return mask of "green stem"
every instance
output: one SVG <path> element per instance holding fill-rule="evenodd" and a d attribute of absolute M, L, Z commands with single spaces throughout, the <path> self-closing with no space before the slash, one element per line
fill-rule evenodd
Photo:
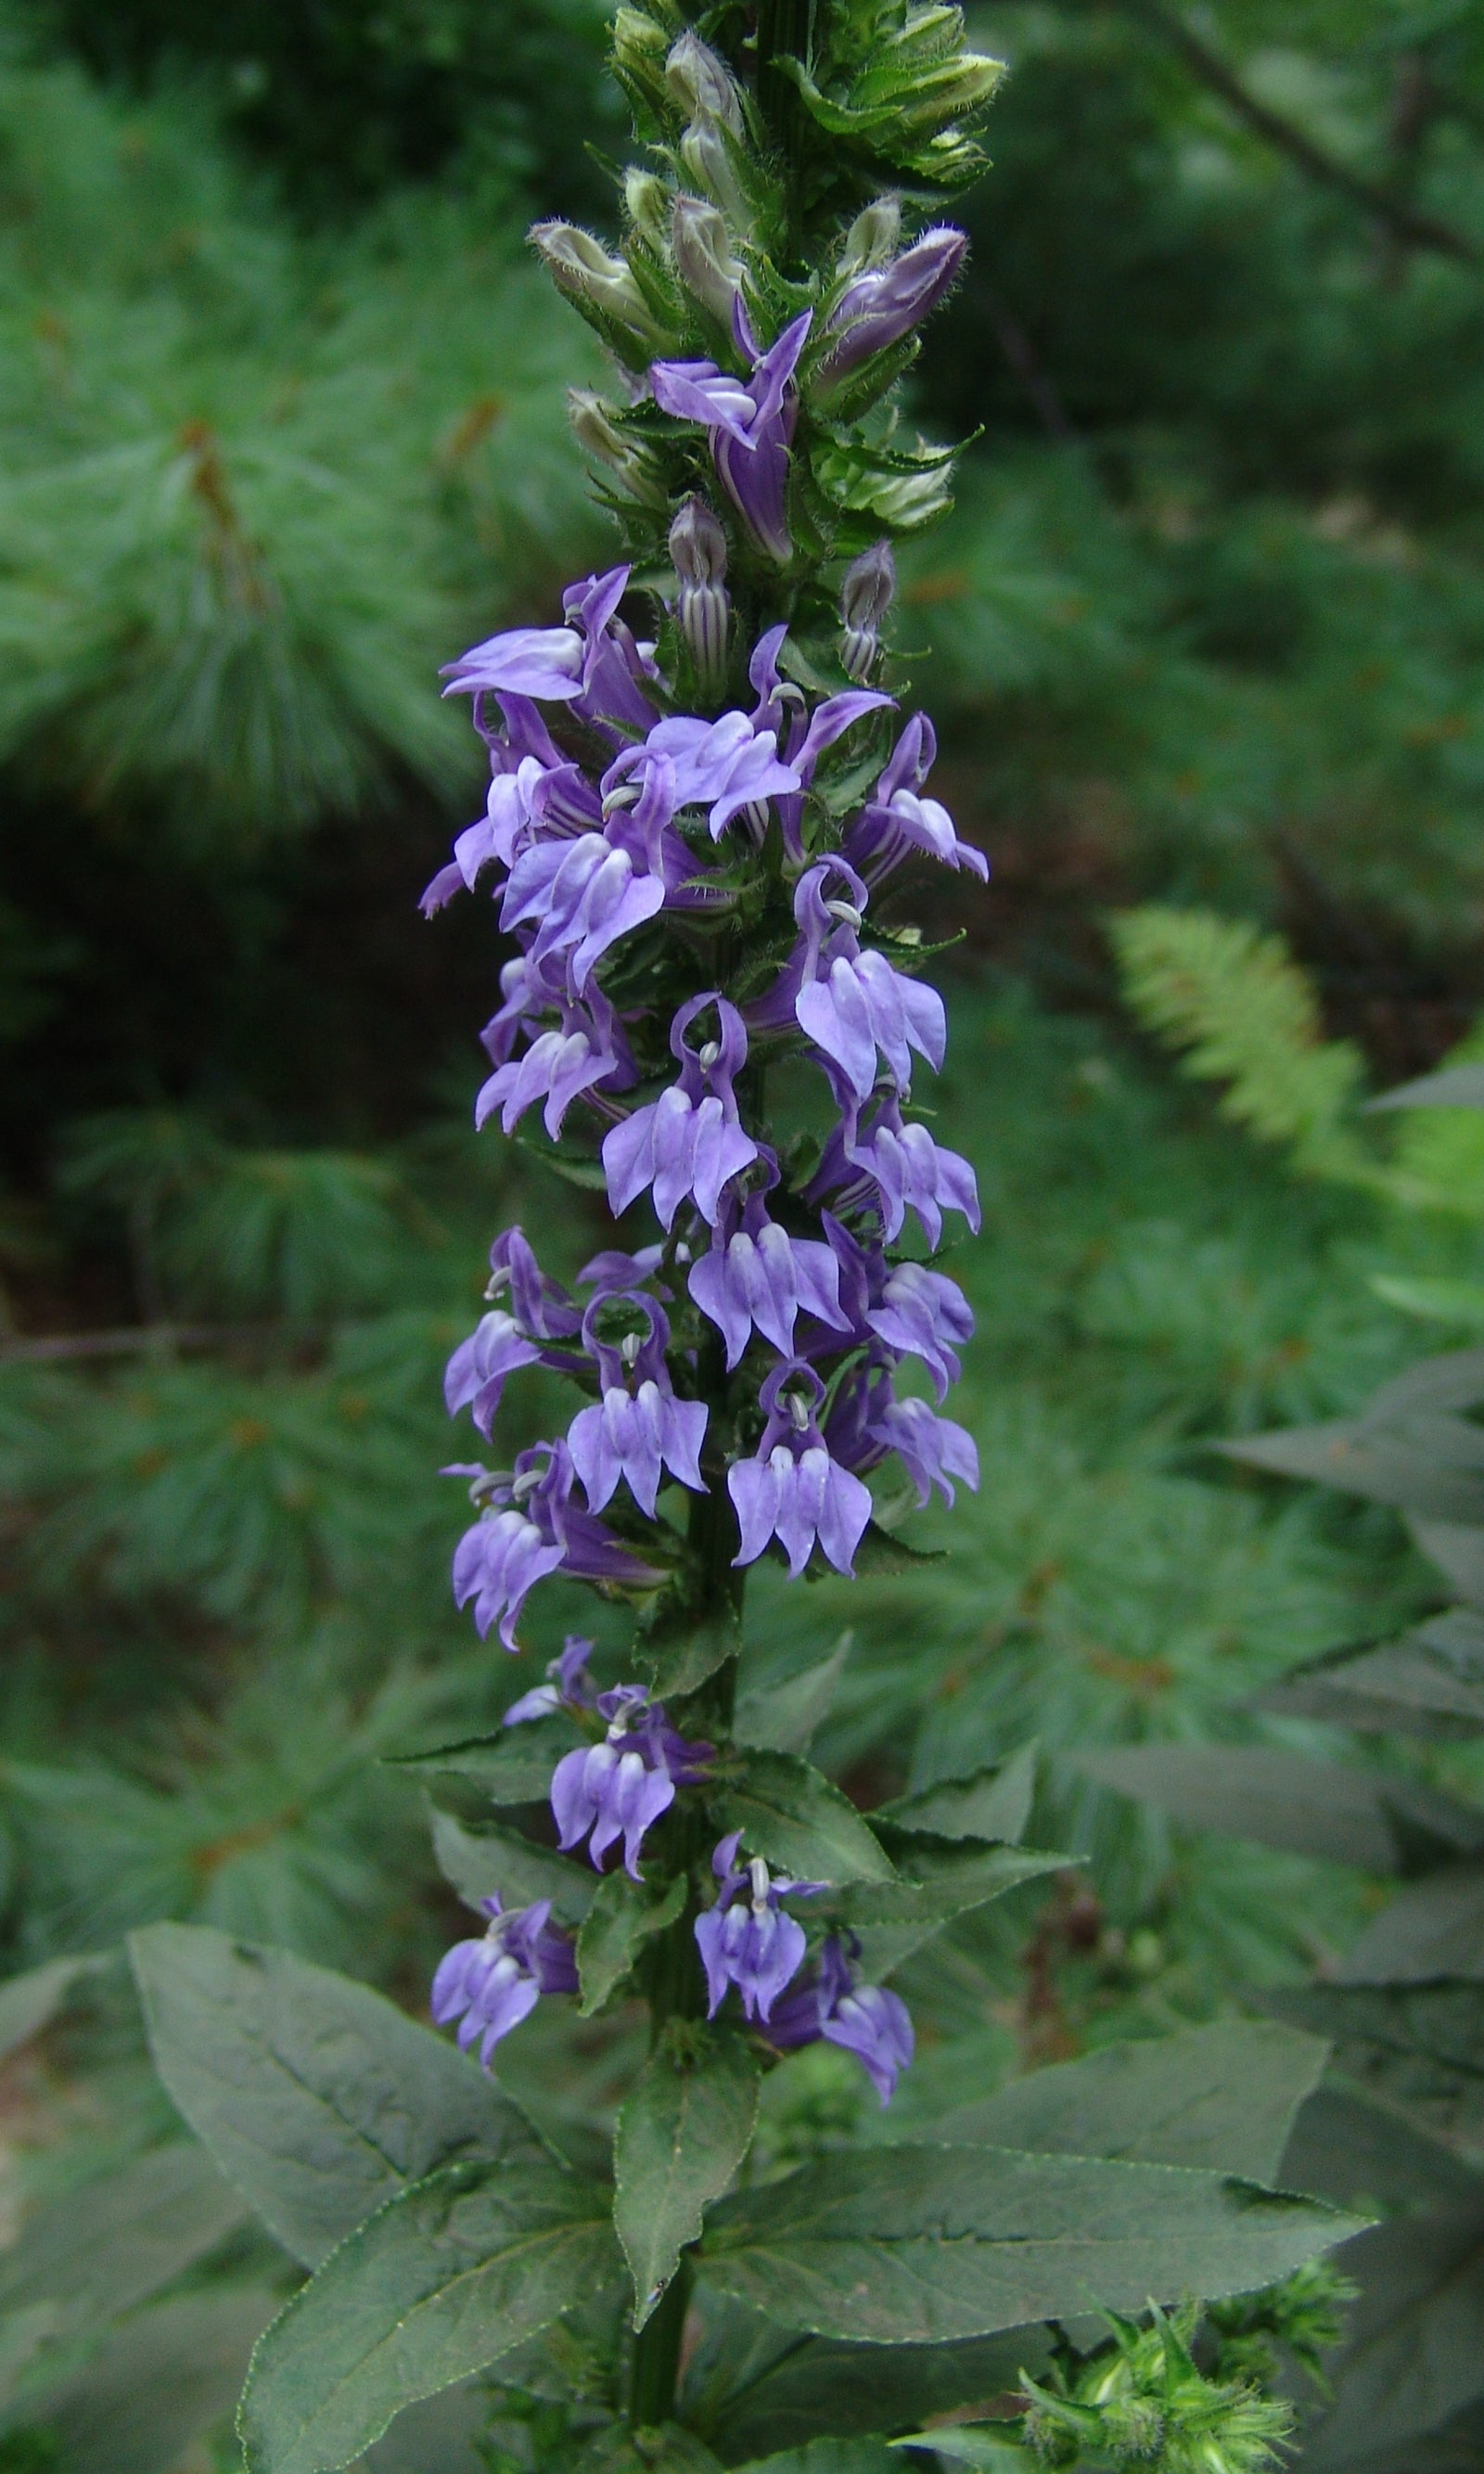
<path fill-rule="evenodd" d="M 636 2341 L 632 2359 L 629 2421 L 636 2428 L 654 2428 L 668 2421 L 672 2411 L 685 2322 L 692 2293 L 693 2274 L 689 2259 L 682 2257 L 677 2272 Z"/>
<path fill-rule="evenodd" d="M 775 64 L 785 55 L 806 62 L 811 59 L 816 0 L 759 0 L 757 18 L 757 97 L 765 119 L 780 145 L 789 168 L 791 238 L 796 240 L 799 221 L 799 181 L 808 117 L 796 86 Z"/>

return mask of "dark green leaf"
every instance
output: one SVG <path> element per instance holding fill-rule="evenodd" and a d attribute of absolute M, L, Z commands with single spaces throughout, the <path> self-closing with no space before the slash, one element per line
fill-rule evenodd
<path fill-rule="evenodd" d="M 475 2443 L 488 2428 L 492 2401 L 477 2375 L 417 2402 L 399 2414 L 387 2433 L 367 2452 L 364 2462 L 366 2474 L 488 2474 L 489 2458 L 476 2450 Z M 501 2362 L 501 2372 L 515 2374 L 516 2357 Z M 539 2337 L 523 2352 L 542 2342 Z"/>
<path fill-rule="evenodd" d="M 1417 1107 L 1452 1107 L 1484 1108 L 1484 1064 L 1472 1063 L 1445 1069 L 1401 1085 L 1364 1104 L 1367 1112 Z"/>
<path fill-rule="evenodd" d="M 587 1192 L 606 1193 L 606 1175 L 600 1160 L 567 1154 L 527 1136 L 516 1134 L 510 1138 L 519 1149 L 563 1181 Z"/>
<path fill-rule="evenodd" d="M 51 2024 L 76 1981 L 109 1963 L 99 1956 L 58 1957 L 0 1983 L 0 2061 Z"/>
<path fill-rule="evenodd" d="M 1304 2474 L 1335 2474 L 1360 2457 L 1378 2463 L 1407 2437 L 1433 2429 L 1469 2401 L 1484 2393 L 1484 2202 L 1472 2195 L 1458 2207 L 1375 2226 L 1347 2251 L 1344 2267 L 1362 2285 L 1343 2353 L 1327 2366 L 1336 2389 L 1334 2406 L 1304 2442 Z"/>
<path fill-rule="evenodd" d="M 1210 2297 L 1270 2282 L 1360 2229 L 1359 2220 L 1225 2176 L 1167 2167 L 954 2147 L 902 2147 L 843 2155 L 720 2203 L 709 2219 L 702 2254 L 707 2278 L 779 2322 L 826 2335 L 888 2343 L 943 2341 L 1098 2308 L 1139 2310 L 1149 2301 L 1193 2292 Z"/>
<path fill-rule="evenodd" d="M 296 1958 L 201 1928 L 161 1923 L 133 1935 L 130 1947 L 157 2067 L 173 2100 L 227 2176 L 293 2256 L 311 2268 L 342 2238 L 406 2182 L 455 2156 L 473 2154 L 528 2159 L 543 2153 L 523 2117 L 457 2049 L 408 2019 L 371 1988 Z"/>
<path fill-rule="evenodd" d="M 896 2447 L 914 2446 L 933 2450 L 937 2455 L 977 2469 L 977 2474 L 1034 2474 L 1041 2461 L 1009 2436 L 1004 2424 L 961 2424 L 909 2436 L 890 2444 Z"/>
<path fill-rule="evenodd" d="M 476 1908 L 483 1900 L 498 1894 L 507 1907 L 524 1906 L 543 1899 L 550 1900 L 554 1914 L 566 1924 L 578 1921 L 591 1906 L 599 1878 L 592 1868 L 533 1843 L 513 1830 L 495 1824 L 467 1828 L 450 1815 L 436 1809 L 431 1815 L 434 1855 L 443 1873 L 466 1903 Z"/>
<path fill-rule="evenodd" d="M 254 2343 L 281 2299 L 265 2289 L 228 2288 L 182 2294 L 135 2316 L 108 2336 L 86 2365 L 46 2394 L 42 2418 L 61 2445 L 61 2463 L 92 2474 L 156 2474 L 175 2465 L 186 2448 L 229 2414 L 240 2389 Z"/>
<path fill-rule="evenodd" d="M 731 1766 L 718 1800 L 722 1831 L 742 1830 L 745 1849 L 796 1878 L 835 1882 L 892 1880 L 894 1868 L 864 1821 L 837 1787 L 804 1760 L 784 1753 L 761 1751 L 741 1755 Z"/>
<path fill-rule="evenodd" d="M 514 1805 L 546 1800 L 556 1761 L 584 1739 L 571 1717 L 558 1711 L 549 1716 L 414 1754 L 391 1757 L 388 1765 L 412 1772 L 466 1777 L 485 1790 L 495 1804 Z"/>
<path fill-rule="evenodd" d="M 1423 2129 L 1398 2105 L 1381 2097 L 1365 2094 L 1347 2081 L 1331 2078 L 1317 2088 L 1302 2106 L 1277 2176 L 1284 2187 L 1308 2192 L 1357 2213 L 1385 2212 L 1453 2201 L 1473 2182 L 1484 2197 L 1484 2178 L 1468 2172 L 1454 2148 Z"/>
<path fill-rule="evenodd" d="M 1484 1607 L 1484 1530 L 1476 1525 L 1464 1525 L 1409 1517 L 1408 1525 L 1421 1551 L 1437 1564 L 1458 1594 L 1475 1607 Z"/>
<path fill-rule="evenodd" d="M 1365 1651 L 1333 1653 L 1291 1674 L 1257 1697 L 1253 1706 L 1278 1713 L 1319 1718 L 1365 1732 L 1399 1732 L 1425 1737 L 1468 1737 L 1484 1732 L 1484 1615 L 1455 1607 L 1390 1644 Z"/>
<path fill-rule="evenodd" d="M 902 2474 L 900 2461 L 892 2458 L 885 2441 L 875 2437 L 863 2436 L 858 2438 L 816 2438 L 791 2448 L 787 2448 L 764 2458 L 745 2461 L 740 2474 Z"/>
<path fill-rule="evenodd" d="M 333 2474 L 377 2438 L 401 2408 L 479 2370 L 540 2330 L 619 2270 L 604 2194 L 551 2166 L 470 2161 L 446 2167 L 405 2189 L 340 2244 L 270 2327 L 255 2353 L 239 2416 L 246 2458 L 253 2474 Z"/>
<path fill-rule="evenodd" d="M 1232 2020 L 1156 2038 L 1122 2041 L 1072 2062 L 1039 2070 L 933 2123 L 934 2135 L 948 2141 L 1207 2169 L 1267 2183 L 1276 2180 L 1298 2108 L 1318 2082 L 1329 2050 L 1324 2041 L 1271 2022 Z"/>
<path fill-rule="evenodd" d="M 779 1684 L 741 1696 L 733 1728 L 737 1742 L 751 1749 L 771 1750 L 802 1755 L 832 1704 L 834 1692 L 852 1645 L 853 1634 L 847 1630 L 827 1658 Z"/>
<path fill-rule="evenodd" d="M 1163 1810 L 1184 1826 L 1255 1839 L 1268 1846 L 1381 1871 L 1410 1868 L 1409 1831 L 1435 1843 L 1438 1854 L 1470 1853 L 1484 1843 L 1484 1813 L 1410 1782 L 1261 1746 L 1151 1744 L 1078 1754 L 1077 1766 L 1097 1781 Z"/>
<path fill-rule="evenodd" d="M 657 1698 L 678 1699 L 699 1688 L 727 1660 L 741 1654 L 742 1637 L 736 1614 L 729 1609 L 707 1617 L 662 1609 L 655 1621 L 641 1637 L 636 1650 Z"/>
<path fill-rule="evenodd" d="M 859 1578 L 892 1577 L 919 1570 L 925 1565 L 943 1560 L 943 1550 L 923 1550 L 912 1546 L 872 1518 L 868 1523 L 856 1550 L 854 1561 L 855 1575 Z"/>
<path fill-rule="evenodd" d="M 1283 2019 L 1334 2041 L 1336 2067 L 1361 2089 L 1402 2105 L 1435 2134 L 1467 2147 L 1484 2146 L 1484 1985 L 1443 1983 L 1412 1987 L 1368 1987 L 1323 1984 L 1265 1994 L 1263 2005 Z"/>
<path fill-rule="evenodd" d="M 899 1830 L 931 1832 L 951 1839 L 974 1838 L 1016 1844 L 1023 1838 L 1035 1790 L 1036 1749 L 1034 1743 L 1021 1748 L 1006 1761 L 978 1770 L 965 1778 L 945 1781 L 882 1806 L 876 1819 L 894 1823 Z"/>
<path fill-rule="evenodd" d="M 686 1904 L 686 1882 L 678 1877 L 658 1897 L 620 1870 L 602 1878 L 577 1936 L 576 1955 L 581 1986 L 580 2012 L 586 2017 L 596 2011 L 630 1971 L 645 1940 L 673 1923 Z"/>
<path fill-rule="evenodd" d="M 1484 1447 L 1484 1437 L 1459 1420 L 1436 1418 L 1399 1437 L 1356 1419 L 1277 1433 L 1217 1446 L 1229 1456 L 1275 1472 L 1322 1482 L 1435 1521 L 1470 1525 L 1484 1523 L 1484 1479 L 1470 1436 Z"/>
<path fill-rule="evenodd" d="M 682 2058 L 662 2047 L 650 2055 L 619 2116 L 615 2145 L 615 2224 L 635 2284 L 635 2328 L 643 2327 L 672 2277 L 682 2249 L 700 2237 L 705 2208 L 726 2191 L 750 2146 L 758 2110 L 760 2079 L 757 2065 L 743 2045 L 732 2035 L 710 2032 Z"/>
<path fill-rule="evenodd" d="M 45 2300 L 63 2304 L 69 2325 L 109 2317 L 138 2305 L 212 2251 L 245 2219 L 244 2203 L 202 2147 L 182 2140 L 138 2157 L 122 2169 L 49 2203 L 31 2218 L 20 2239 L 0 2254 L 0 2309 Z"/>
<path fill-rule="evenodd" d="M 996 1846 L 975 1850 L 967 1842 L 940 1841 L 892 1831 L 884 1824 L 882 1833 L 890 1854 L 908 1870 L 922 1878 L 847 1888 L 830 1902 L 827 1912 L 839 1914 L 861 1938 L 865 1974 L 880 1981 L 953 1920 L 1047 1874 L 1065 1870 L 1072 1859 L 1057 1852 Z"/>
<path fill-rule="evenodd" d="M 625 2421 L 615 2421 L 599 2432 L 574 2461 L 573 2474 L 719 2474 L 719 2461 L 694 2433 L 672 2421 L 636 2435 Z"/>
<path fill-rule="evenodd" d="M 1420 1984 L 1448 1977 L 1484 1982 L 1484 1864 L 1448 1866 L 1400 1890 L 1377 1915 L 1350 1950 L 1337 1975 L 1337 1981 L 1350 1985 Z"/>

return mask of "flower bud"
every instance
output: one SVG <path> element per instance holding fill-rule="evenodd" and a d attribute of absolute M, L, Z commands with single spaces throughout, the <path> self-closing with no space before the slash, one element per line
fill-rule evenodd
<path fill-rule="evenodd" d="M 843 631 L 842 661 L 848 675 L 863 682 L 870 675 L 879 651 L 879 628 L 894 595 L 897 578 L 889 542 L 884 538 L 855 560 L 843 579 L 840 596 L 840 612 Z"/>
<path fill-rule="evenodd" d="M 843 279 L 888 262 L 896 250 L 900 238 L 901 213 L 899 201 L 889 193 L 877 199 L 858 216 L 848 231 L 836 272 Z"/>
<path fill-rule="evenodd" d="M 666 62 L 666 83 L 671 97 L 691 121 L 723 126 L 738 139 L 742 138 L 744 127 L 740 93 L 722 60 L 689 31 L 672 46 Z"/>
<path fill-rule="evenodd" d="M 936 227 L 888 267 L 867 269 L 847 284 L 827 319 L 828 329 L 835 338 L 817 373 L 827 387 L 865 360 L 900 342 L 919 325 L 942 298 L 959 273 L 967 246 L 966 235 L 953 227 Z"/>
<path fill-rule="evenodd" d="M 679 156 L 687 173 L 725 214 L 733 228 L 744 234 L 752 230 L 753 208 L 740 175 L 738 144 L 721 125 L 698 120 L 688 128 L 680 139 Z"/>
<path fill-rule="evenodd" d="M 719 685 L 725 667 L 731 603 L 724 583 L 727 568 L 727 542 L 722 526 L 701 497 L 692 495 L 683 503 L 669 529 L 669 546 L 679 583 L 677 620 L 700 680 L 708 689 Z"/>
<path fill-rule="evenodd" d="M 733 311 L 742 269 L 730 249 L 727 222 L 716 206 L 683 193 L 674 200 L 670 227 L 671 247 L 676 268 L 688 290 L 729 332 L 732 328 Z"/>
<path fill-rule="evenodd" d="M 634 497 L 657 508 L 668 503 L 663 478 L 654 456 L 642 444 L 624 435 L 613 419 L 613 408 L 600 395 L 589 390 L 570 388 L 567 396 L 569 420 L 575 441 L 587 455 L 609 466 L 623 488 Z"/>
<path fill-rule="evenodd" d="M 666 340 L 623 258 L 611 255 L 595 237 L 575 227 L 555 220 L 538 223 L 528 235 L 557 287 L 579 307 L 610 320 L 648 344 L 660 344 Z"/>
<path fill-rule="evenodd" d="M 624 177 L 624 205 L 629 219 L 649 244 L 657 250 L 663 248 L 670 204 L 669 193 L 664 182 L 654 175 L 631 165 Z"/>
<path fill-rule="evenodd" d="M 665 71 L 669 41 L 666 31 L 641 9 L 620 5 L 614 18 L 611 58 L 614 72 L 635 102 L 658 117 L 665 113 L 669 101 Z"/>

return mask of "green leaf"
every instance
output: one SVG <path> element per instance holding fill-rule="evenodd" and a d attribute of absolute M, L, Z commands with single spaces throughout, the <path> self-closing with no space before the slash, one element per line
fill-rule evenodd
<path fill-rule="evenodd" d="M 1037 2376 L 1049 2367 L 1048 2333 L 1038 2325 L 948 2344 L 891 2346 L 798 2337 L 734 2304 L 719 2311 L 688 2371 L 682 2399 L 687 2419 L 717 2439 L 729 2461 L 774 2453 L 809 2440 L 912 2428 L 929 2416 L 979 2404 L 1013 2387 L 1023 2366 Z"/>
<path fill-rule="evenodd" d="M 1396 1871 L 1411 1864 L 1414 1834 L 1436 1849 L 1436 1857 L 1471 1853 L 1484 1845 L 1484 1813 L 1412 1782 L 1262 1746 L 1148 1744 L 1078 1754 L 1075 1765 L 1099 1783 L 1154 1806 L 1186 1827 L 1252 1838 L 1267 1846 L 1379 1871 Z"/>
<path fill-rule="evenodd" d="M 530 1137 L 517 1133 L 509 1138 L 515 1146 L 561 1180 L 585 1192 L 605 1193 L 607 1184 L 606 1174 L 600 1160 L 566 1154 Z"/>
<path fill-rule="evenodd" d="M 1343 2080 L 1327 2078 L 1302 2105 L 1282 2162 L 1283 2186 L 1307 2192 L 1350 2209 L 1414 2212 L 1419 2206 L 1456 2202 L 1471 2188 L 1484 2197 L 1484 2177 L 1465 2167 L 1455 2148 L 1420 2126 L 1401 2107 L 1382 2097 L 1368 2095 Z"/>
<path fill-rule="evenodd" d="M 944 1837 L 1019 1843 L 1028 1823 L 1035 1786 L 1036 1748 L 1034 1743 L 1024 1746 L 1005 1761 L 910 1794 L 880 1807 L 877 1820 L 892 1822 L 901 1831 L 928 1832 Z"/>
<path fill-rule="evenodd" d="M 450 1814 L 434 1809 L 431 1819 L 434 1853 L 441 1871 L 467 1904 L 477 1908 L 483 1900 L 498 1894 L 507 1907 L 523 1906 L 548 1898 L 556 1916 L 568 1924 L 580 1920 L 592 1904 L 598 1878 L 591 1868 L 533 1843 L 515 1831 L 494 1823 L 468 1829 Z"/>
<path fill-rule="evenodd" d="M 1231 2020 L 1155 2038 L 1122 2041 L 1071 2062 L 1035 2071 L 978 2101 L 957 2109 L 933 2123 L 934 2136 L 952 2142 L 1206 2169 L 1263 2182 L 1276 2180 L 1299 2107 L 1318 2083 L 1329 2050 L 1325 2041 L 1271 2022 Z"/>
<path fill-rule="evenodd" d="M 1390 1090 L 1366 1104 L 1367 1113 L 1413 1107 L 1454 1107 L 1484 1108 L 1484 1064 L 1473 1062 L 1447 1068 Z"/>
<path fill-rule="evenodd" d="M 1336 2068 L 1362 2090 L 1403 2106 L 1436 2135 L 1465 2147 L 1484 2146 L 1484 1985 L 1443 1982 L 1430 1985 L 1375 1987 L 1323 1984 L 1266 1993 L 1263 2005 L 1284 2020 L 1333 2040 Z"/>
<path fill-rule="evenodd" d="M 175 2465 L 188 2446 L 231 2413 L 255 2342 L 281 2299 L 267 2289 L 230 2287 L 182 2294 L 129 2318 L 125 2325 L 109 2333 L 85 2365 L 48 2392 L 41 2420 L 60 2444 L 61 2464 L 95 2474 L 155 2474 Z"/>
<path fill-rule="evenodd" d="M 868 1522 L 856 1550 L 854 1565 L 856 1578 L 893 1577 L 918 1571 L 924 1566 L 944 1560 L 944 1549 L 923 1550 L 912 1546 L 873 1518 Z"/>
<path fill-rule="evenodd" d="M 741 1754 L 729 1767 L 716 1803 L 722 1831 L 742 1830 L 745 1849 L 794 1877 L 835 1882 L 893 1880 L 894 1869 L 876 1837 L 838 1787 L 804 1760 L 781 1752 L 760 1751 Z"/>
<path fill-rule="evenodd" d="M 1335 1978 L 1343 1984 L 1421 1984 L 1446 1978 L 1484 1982 L 1484 1864 L 1450 1865 L 1400 1890 L 1370 1924 L 1348 1953 Z"/>
<path fill-rule="evenodd" d="M 967 2147 L 905 2146 L 836 2156 L 766 2187 L 723 2200 L 711 2215 L 701 2254 L 708 2280 L 783 2324 L 820 2334 L 881 2342 L 936 2342 L 1098 2309 L 1132 2310 L 1192 2291 L 1209 2298 L 1271 2282 L 1360 2229 L 1363 2220 L 1223 2175 L 1168 2167 Z"/>
<path fill-rule="evenodd" d="M 450 2165 L 405 2188 L 334 2250 L 271 2326 L 256 2348 L 241 2406 L 239 2425 L 250 2474 L 333 2474 L 379 2437 L 401 2407 L 478 2371 L 548 2324 L 620 2269 L 604 2193 L 551 2166 L 474 2161 Z"/>
<path fill-rule="evenodd" d="M 720 2461 L 694 2433 L 672 2420 L 636 2434 L 625 2421 L 615 2421 L 599 2432 L 575 2460 L 572 2474 L 720 2474 Z"/>
<path fill-rule="evenodd" d="M 872 1980 L 882 1981 L 958 1917 L 992 1902 L 1030 1881 L 1062 1871 L 1077 1860 L 1055 1851 L 1036 1851 L 999 1846 L 971 1851 L 971 1842 L 938 1841 L 894 1832 L 884 1824 L 882 1833 L 889 1854 L 901 1864 L 926 1877 L 918 1880 L 900 1879 L 888 1884 L 847 1887 L 828 1902 L 828 1912 L 840 1918 L 862 1941 L 864 1970 Z"/>
<path fill-rule="evenodd" d="M 472 2061 L 366 1986 L 299 1959 L 202 1928 L 161 1923 L 132 1935 L 130 1950 L 157 2067 L 173 2101 L 229 2179 L 294 2257 L 309 2268 L 397 2190 L 451 2158 L 472 2153 L 527 2161 L 544 2153 L 526 2120 Z"/>
<path fill-rule="evenodd" d="M 1415 2435 L 1434 2431 L 1464 2406 L 1484 2394 L 1484 2199 L 1475 2192 L 1452 2209 L 1399 2219 L 1372 2229 L 1348 2252 L 1345 2267 L 1361 2284 L 1361 2298 L 1351 2315 L 1344 2352 L 1326 2366 L 1336 2388 L 1333 2407 L 1304 2441 L 1304 2474 L 1334 2474 L 1358 2462 L 1388 2467 L 1399 2461 L 1401 2443 Z"/>
<path fill-rule="evenodd" d="M 55 1958 L 0 1983 L 0 2061 L 7 2057 L 51 2023 L 77 1980 L 108 1964 L 107 1959 L 95 1955 Z"/>
<path fill-rule="evenodd" d="M 1478 1433 L 1456 1419 L 1433 1416 L 1422 1434 L 1393 1433 L 1372 1422 L 1375 1402 L 1365 1418 L 1286 1431 L 1214 1446 L 1229 1457 L 1277 1473 L 1317 1481 L 1430 1520 L 1473 1526 L 1484 1524 L 1484 1472 L 1478 1466 Z"/>
<path fill-rule="evenodd" d="M 556 1761 L 585 1739 L 568 1714 L 558 1713 L 415 1754 L 387 1757 L 387 1766 L 414 1772 L 465 1777 L 485 1790 L 496 1805 L 515 1805 L 547 1800 Z"/>
<path fill-rule="evenodd" d="M 64 2305 L 66 2324 L 85 2326 L 139 2305 L 218 2246 L 245 2219 L 244 2203 L 205 2151 L 192 2141 L 182 2140 L 140 2155 L 117 2172 L 101 2177 L 37 2210 L 18 2239 L 0 2255 L 0 2309 L 45 2300 Z"/>
<path fill-rule="evenodd" d="M 672 2278 L 682 2250 L 700 2237 L 705 2207 L 725 2193 L 751 2144 L 758 2110 L 760 2078 L 757 2065 L 742 2042 L 730 2034 L 699 2031 L 685 2052 L 661 2048 L 650 2055 L 619 2116 L 615 2144 L 615 2224 L 635 2285 L 635 2330 L 644 2326 Z"/>
<path fill-rule="evenodd" d="M 674 1922 L 684 1908 L 687 1891 L 684 1879 L 677 1876 L 658 1897 L 620 1870 L 602 1878 L 577 1936 L 576 1956 L 581 1988 L 580 2012 L 585 2018 L 597 2010 L 632 1969 L 644 1942 Z"/>
<path fill-rule="evenodd" d="M 763 2458 L 745 2461 L 736 2474 L 901 2474 L 900 2464 L 888 2454 L 888 2443 L 872 2435 L 854 2438 L 818 2438 Z"/>
<path fill-rule="evenodd" d="M 888 2443 L 892 2448 L 919 2447 L 977 2469 L 977 2474 L 1034 2474 L 1041 2462 L 1029 2450 L 1008 2438 L 1003 2424 L 959 2424 L 908 2436 Z"/>
<path fill-rule="evenodd" d="M 1484 1732 L 1484 1615 L 1457 1606 L 1391 1643 L 1362 1652 L 1334 1652 L 1293 1672 L 1256 1697 L 1253 1706 L 1282 1714 L 1314 1717 L 1366 1732 L 1399 1732 L 1429 1738 L 1468 1737 Z"/>
<path fill-rule="evenodd" d="M 853 1642 L 853 1632 L 846 1630 L 828 1657 L 781 1683 L 747 1693 L 739 1699 L 733 1732 L 737 1742 L 752 1750 L 769 1750 L 803 1755 L 828 1710 Z"/>
<path fill-rule="evenodd" d="M 1456 1278 L 1408 1278 L 1373 1273 L 1369 1285 L 1386 1302 L 1410 1315 L 1472 1329 L 1484 1324 L 1484 1283 Z"/>
<path fill-rule="evenodd" d="M 707 1617 L 662 1608 L 653 1624 L 639 1637 L 637 1655 L 648 1677 L 652 1691 L 657 1698 L 678 1699 L 697 1689 L 729 1659 L 741 1654 L 742 1631 L 735 1611 L 728 1609 Z"/>

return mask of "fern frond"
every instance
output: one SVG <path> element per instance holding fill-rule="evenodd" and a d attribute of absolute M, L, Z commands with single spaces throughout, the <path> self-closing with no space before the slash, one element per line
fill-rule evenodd
<path fill-rule="evenodd" d="M 1263 1141 L 1287 1147 L 1300 1173 L 1348 1183 L 1374 1186 L 1385 1178 L 1347 1121 L 1364 1082 L 1365 1063 L 1351 1043 L 1326 1040 L 1314 990 L 1279 937 L 1206 911 L 1149 906 L 1119 914 L 1109 925 L 1127 1002 L 1141 1023 L 1182 1058 L 1181 1070 L 1194 1079 L 1226 1082 L 1221 1110 Z"/>

